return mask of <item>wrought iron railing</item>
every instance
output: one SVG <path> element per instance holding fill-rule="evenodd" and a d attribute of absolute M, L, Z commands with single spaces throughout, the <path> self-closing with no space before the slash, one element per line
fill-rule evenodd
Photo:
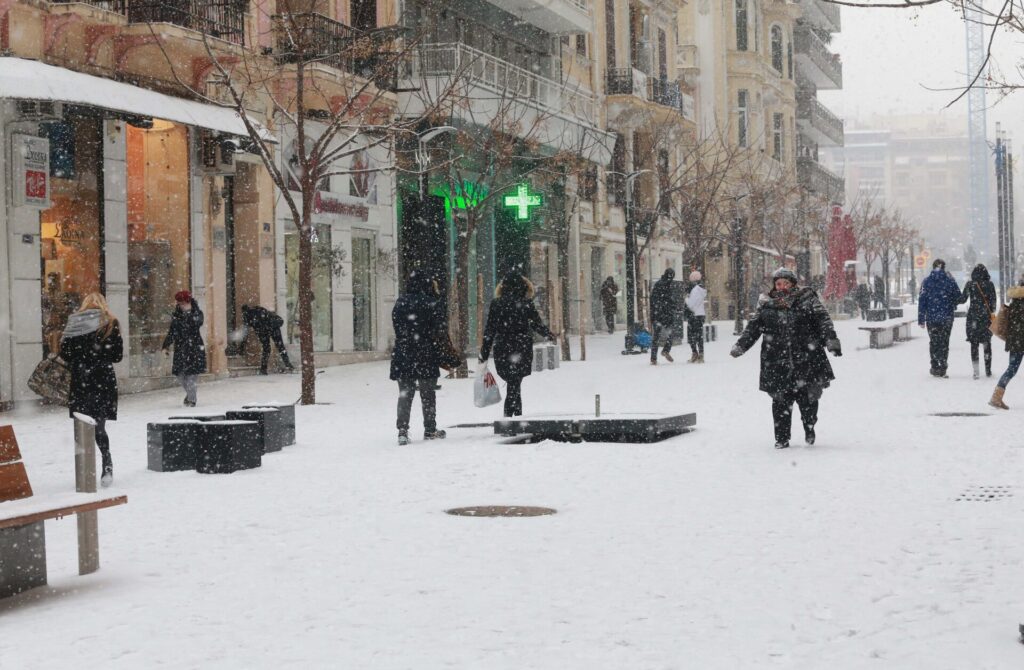
<path fill-rule="evenodd" d="M 837 54 L 833 54 L 813 30 L 807 27 L 799 27 L 794 30 L 793 40 L 795 52 L 799 55 L 803 54 L 807 55 L 811 62 L 834 84 L 839 88 L 842 88 L 842 63 L 840 58 Z"/>
<path fill-rule="evenodd" d="M 798 97 L 797 110 L 797 120 L 805 120 L 831 140 L 838 146 L 842 146 L 844 142 L 844 122 L 814 97 Z"/>
<path fill-rule="evenodd" d="M 127 14 L 129 22 L 136 23 L 164 22 L 176 25 L 236 44 L 244 44 L 246 0 L 127 0 Z"/>
<path fill-rule="evenodd" d="M 631 95 L 634 91 L 634 80 L 632 68 L 617 68 L 615 69 L 610 69 L 607 73 L 606 93 L 609 95 Z"/>
<path fill-rule="evenodd" d="M 798 178 L 801 184 L 813 192 L 824 195 L 838 202 L 843 200 L 845 182 L 843 178 L 836 175 L 811 158 L 805 157 L 797 157 L 797 164 Z"/>
<path fill-rule="evenodd" d="M 681 104 L 680 93 L 680 88 L 677 82 L 668 81 L 659 79 L 648 79 L 649 94 L 648 98 L 655 103 L 679 109 Z"/>
<path fill-rule="evenodd" d="M 361 34 L 356 29 L 317 13 L 296 13 L 296 14 L 274 15 L 273 20 L 275 39 L 275 56 L 280 63 L 309 62 L 319 62 L 329 66 L 349 72 L 355 72 L 355 57 L 356 41 Z"/>
<path fill-rule="evenodd" d="M 111 12 L 127 15 L 127 6 L 128 0 L 50 0 L 54 4 L 60 4 L 83 3 Z"/>

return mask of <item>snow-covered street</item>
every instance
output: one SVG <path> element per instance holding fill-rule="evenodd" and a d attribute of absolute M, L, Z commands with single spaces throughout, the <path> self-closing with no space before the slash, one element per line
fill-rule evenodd
<path fill-rule="evenodd" d="M 928 376 L 927 334 L 915 327 L 913 342 L 870 351 L 859 321 L 836 322 L 845 356 L 831 360 L 837 379 L 822 398 L 817 446 L 805 447 L 797 420 L 791 450 L 774 450 L 769 397 L 757 390 L 759 344 L 741 359 L 730 359 L 731 325 L 722 322 L 703 366 L 686 364 L 687 345 L 677 348 L 677 363 L 650 367 L 645 356 L 621 357 L 622 335 L 588 338 L 588 361 L 533 375 L 523 385 L 525 412 L 593 411 L 594 394 L 602 395 L 602 411 L 698 412 L 697 431 L 655 444 L 504 444 L 487 429 L 449 426 L 500 418 L 501 407 L 473 408 L 472 380 L 442 381 L 437 414 L 447 441 L 422 443 L 418 399 L 413 410 L 412 446 L 395 446 L 395 383 L 387 380 L 387 362 L 330 368 L 318 378 L 318 406 L 297 407 L 298 444 L 264 457 L 262 468 L 230 475 L 149 472 L 146 468 L 146 424 L 182 410 L 179 390 L 122 397 L 120 420 L 110 427 L 117 493 L 127 493 L 129 505 L 100 512 L 101 571 L 78 577 L 73 519 L 46 522 L 50 585 L 0 602 L 0 669 L 85 668 L 621 669 L 870 668 L 1021 668 L 1024 660 L 1016 626 L 1024 617 L 1024 380 L 1010 384 L 1005 401 L 1014 409 L 999 413 L 985 404 L 1008 357 L 996 340 L 994 378 L 973 381 L 962 319 L 955 324 L 948 380 Z M 67 491 L 74 483 L 71 422 L 61 410 L 21 410 L 2 418 L 14 424 L 36 495 Z M 226 380 L 199 387 L 199 410 L 225 410 L 258 401 L 292 401 L 299 394 L 297 375 Z M 542 505 L 558 509 L 555 516 L 506 519 L 453 517 L 443 513 L 449 507 L 488 504 Z M 1012 497 L 983 502 L 955 500 L 977 486 L 1011 486 Z M 936 417 L 936 412 L 981 412 L 985 417 Z"/>

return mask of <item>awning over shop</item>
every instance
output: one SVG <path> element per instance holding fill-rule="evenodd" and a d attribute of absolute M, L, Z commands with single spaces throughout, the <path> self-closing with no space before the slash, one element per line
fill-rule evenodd
<path fill-rule="evenodd" d="M 233 109 L 179 98 L 132 85 L 49 65 L 41 62 L 11 57 L 0 57 L 0 98 L 62 102 L 118 111 L 141 116 L 166 120 L 237 136 L 245 137 L 249 134 L 239 114 Z M 257 124 L 266 140 L 273 140 L 272 135 L 261 125 Z"/>

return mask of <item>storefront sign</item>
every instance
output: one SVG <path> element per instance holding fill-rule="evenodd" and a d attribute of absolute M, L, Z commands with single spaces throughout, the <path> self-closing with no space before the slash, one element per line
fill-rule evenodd
<path fill-rule="evenodd" d="M 367 222 L 369 210 L 365 205 L 352 204 L 343 202 L 336 199 L 324 196 L 318 191 L 314 200 L 314 212 L 319 213 L 331 213 L 354 217 Z"/>
<path fill-rule="evenodd" d="M 541 194 L 530 193 L 528 184 L 518 184 L 515 195 L 506 195 L 503 202 L 505 207 L 514 210 L 516 219 L 520 221 L 527 221 L 530 217 L 530 208 L 540 207 L 544 203 Z"/>
<path fill-rule="evenodd" d="M 14 205 L 19 206 L 47 209 L 50 207 L 49 164 L 49 139 L 15 133 L 12 137 L 13 146 L 14 178 Z"/>

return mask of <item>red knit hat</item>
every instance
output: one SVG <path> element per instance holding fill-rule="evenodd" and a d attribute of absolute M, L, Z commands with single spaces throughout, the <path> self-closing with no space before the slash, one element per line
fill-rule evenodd
<path fill-rule="evenodd" d="M 182 290 L 175 294 L 175 301 L 179 303 L 186 303 L 191 301 L 192 297 L 190 292 L 186 290 Z"/>

